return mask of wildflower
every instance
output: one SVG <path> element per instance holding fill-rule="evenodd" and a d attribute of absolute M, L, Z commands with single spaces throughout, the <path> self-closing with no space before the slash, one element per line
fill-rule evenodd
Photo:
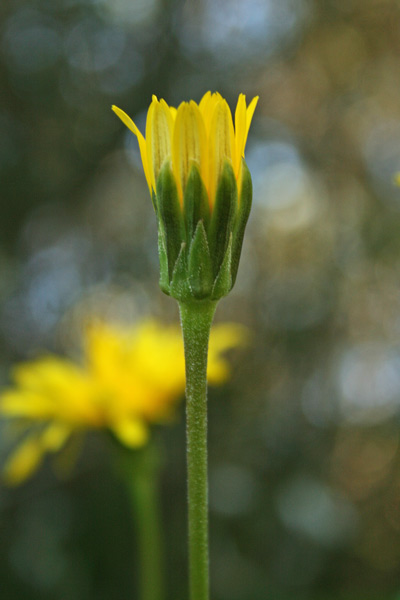
<path fill-rule="evenodd" d="M 181 103 L 177 110 L 154 96 L 147 113 L 146 139 L 126 113 L 113 105 L 113 110 L 138 139 L 144 172 L 149 188 L 158 222 L 160 267 L 160 285 L 163 291 L 181 301 L 193 299 L 218 299 L 227 294 L 233 286 L 236 278 L 244 232 L 251 206 L 252 189 L 251 178 L 244 159 L 244 152 L 251 121 L 259 97 L 254 98 L 247 107 L 244 95 L 240 93 L 235 113 L 235 125 L 228 104 L 218 93 L 207 92 L 198 105 L 193 101 Z"/>
<path fill-rule="evenodd" d="M 0 415 L 16 421 L 25 435 L 6 463 L 3 476 L 9 484 L 16 485 L 28 478 L 39 466 L 45 454 L 56 452 L 65 446 L 74 434 L 92 429 L 106 429 L 112 432 L 121 443 L 130 448 L 137 448 L 147 443 L 150 424 L 168 422 L 173 416 L 178 402 L 184 392 L 185 378 L 183 349 L 179 327 L 164 326 L 154 321 L 149 321 L 137 326 L 124 329 L 102 323 L 95 323 L 86 330 L 84 342 L 84 360 L 82 366 L 56 356 L 48 356 L 18 365 L 13 372 L 14 385 L 0 395 Z M 244 338 L 243 328 L 232 324 L 215 326 L 211 337 L 210 356 L 208 376 L 210 383 L 220 384 L 229 376 L 229 365 L 222 355 L 224 351 L 240 344 Z"/>

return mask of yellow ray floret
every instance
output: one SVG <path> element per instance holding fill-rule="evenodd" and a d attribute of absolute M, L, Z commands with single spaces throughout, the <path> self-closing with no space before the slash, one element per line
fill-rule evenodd
<path fill-rule="evenodd" d="M 155 321 L 147 321 L 139 325 L 130 327 L 114 326 L 99 321 L 87 327 L 84 338 L 84 360 L 81 366 L 63 358 L 49 356 L 19 365 L 13 372 L 14 385 L 0 394 L 0 416 L 20 424 L 25 435 L 4 466 L 3 477 L 10 485 L 17 485 L 26 479 L 37 469 L 45 455 L 59 451 L 74 434 L 91 429 L 109 429 L 126 447 L 137 448 L 148 442 L 150 424 L 167 422 L 173 416 L 178 402 L 183 396 L 185 385 L 184 355 L 180 329 L 174 326 L 165 326 Z M 222 383 L 229 375 L 229 364 L 222 354 L 227 350 L 243 343 L 246 337 L 244 329 L 238 325 L 224 324 L 213 327 L 210 340 L 210 353 L 208 373 L 210 383 Z"/>
<path fill-rule="evenodd" d="M 233 124 L 232 115 L 227 103 L 220 94 L 207 92 L 198 105 L 193 101 L 182 103 L 177 109 L 168 106 L 166 102 L 153 96 L 147 115 L 145 139 L 128 115 L 116 106 L 111 107 L 123 123 L 137 136 L 145 176 L 151 193 L 156 191 L 156 181 L 162 167 L 167 160 L 171 163 L 181 201 L 192 163 L 198 165 L 212 208 L 218 180 L 224 163 L 227 159 L 232 165 L 236 178 L 240 184 L 241 168 L 248 134 L 258 97 L 253 98 L 248 107 L 244 95 L 240 93 L 235 113 L 235 125 Z"/>

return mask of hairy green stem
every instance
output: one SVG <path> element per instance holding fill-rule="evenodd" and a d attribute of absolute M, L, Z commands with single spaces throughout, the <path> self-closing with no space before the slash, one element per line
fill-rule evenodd
<path fill-rule="evenodd" d="M 207 444 L 207 365 L 209 334 L 216 306 L 214 301 L 205 300 L 188 303 L 180 303 L 180 310 L 185 352 L 186 373 L 187 459 L 188 494 L 189 573 L 190 587 L 190 600 L 209 600 L 208 518 Z"/>

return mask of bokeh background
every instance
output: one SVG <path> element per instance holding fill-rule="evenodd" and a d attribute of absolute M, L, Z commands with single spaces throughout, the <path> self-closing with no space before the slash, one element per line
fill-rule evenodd
<path fill-rule="evenodd" d="M 400 165 L 400 4 L 394 0 L 6 0 L 0 3 L 0 380 L 6 385 L 11 365 L 46 350 L 68 354 L 77 344 L 83 313 L 132 322 L 149 314 L 170 322 L 178 321 L 177 304 L 159 291 L 156 227 L 135 139 L 109 109 L 115 103 L 129 113 L 142 128 L 152 92 L 176 106 L 182 99 L 199 99 L 207 89 L 220 91 L 234 108 L 239 92 L 260 96 L 245 155 L 254 181 L 254 205 L 247 231 L 237 283 L 231 295 L 220 303 L 216 320 L 233 320 L 248 325 L 253 337 L 248 348 L 232 353 L 233 377 L 224 388 L 210 390 L 210 478 L 212 587 L 214 600 L 395 600 L 400 598 L 400 192 L 392 180 Z M 107 438 L 95 434 L 87 439 L 82 454 L 69 478 L 59 480 L 47 463 L 37 476 L 17 490 L 0 490 L 0 586 L 3 600 L 125 600 L 136 596 L 135 532 L 125 494 L 111 468 Z M 153 432 L 163 449 L 162 496 L 169 600 L 187 599 L 184 428 L 183 410 L 173 426 Z M 10 448 L 1 441 L 3 460 Z"/>

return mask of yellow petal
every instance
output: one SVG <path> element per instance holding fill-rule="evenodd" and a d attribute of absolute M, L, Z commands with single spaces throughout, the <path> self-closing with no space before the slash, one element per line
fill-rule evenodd
<path fill-rule="evenodd" d="M 147 152 L 145 139 L 133 121 L 124 111 L 113 105 L 112 109 L 115 113 L 122 121 L 136 136 L 138 140 L 140 153 L 142 161 L 144 173 L 151 193 L 151 181 L 148 163 L 147 156 Z"/>
<path fill-rule="evenodd" d="M 245 147 L 247 140 L 248 134 L 252 119 L 259 98 L 257 95 L 252 101 L 247 109 L 245 109 L 245 125 L 243 130 L 243 116 L 242 114 L 235 119 L 236 137 L 236 146 L 240 154 L 237 155 L 237 168 L 236 175 L 238 183 L 239 197 L 242 184 L 242 161 L 245 155 Z M 239 98 L 237 110 L 243 111 L 243 106 L 239 108 L 240 96 Z"/>
<path fill-rule="evenodd" d="M 67 425 L 56 423 L 51 423 L 39 434 L 36 433 L 26 438 L 11 455 L 4 467 L 3 472 L 4 479 L 8 485 L 18 485 L 30 477 L 40 464 L 46 452 L 57 452 L 64 445 L 71 433 L 71 429 Z"/>
<path fill-rule="evenodd" d="M 242 346 L 248 343 L 250 335 L 249 329 L 242 325 L 235 323 L 231 323 L 222 323 L 214 325 L 211 331 L 210 338 L 210 352 L 214 355 L 235 347 Z"/>
<path fill-rule="evenodd" d="M 244 151 L 247 140 L 249 130 L 252 120 L 254 112 L 258 102 L 259 96 L 255 96 L 257 97 L 254 97 L 247 109 L 246 114 L 246 127 L 243 146 L 243 158 L 244 156 Z"/>
<path fill-rule="evenodd" d="M 41 436 L 41 441 L 43 449 L 50 452 L 57 452 L 66 442 L 71 433 L 71 428 L 60 423 L 52 423 L 45 429 Z"/>
<path fill-rule="evenodd" d="M 234 165 L 236 153 L 234 145 L 234 132 L 231 112 L 227 103 L 223 98 L 216 103 L 211 120 L 209 140 L 210 160 L 209 178 L 210 184 L 210 201 L 214 202 L 218 179 L 222 171 L 225 160 L 231 161 Z"/>
<path fill-rule="evenodd" d="M 96 423 L 98 419 L 98 412 L 94 404 L 93 399 L 97 393 L 97 386 L 88 373 L 74 363 L 62 358 L 47 356 L 32 362 L 23 363 L 14 369 L 15 389 L 7 390 L 0 396 L 0 413 L 10 416 L 46 421 L 56 419 L 71 423 Z"/>
<path fill-rule="evenodd" d="M 148 439 L 148 430 L 144 423 L 140 421 L 127 418 L 111 425 L 111 429 L 120 441 L 123 444 L 131 448 L 136 448 L 144 445 Z"/>
<path fill-rule="evenodd" d="M 209 100 L 211 96 L 211 91 L 207 91 L 203 96 L 201 100 L 200 99 L 199 108 L 203 115 L 204 114 L 205 108 L 205 107 L 209 101 Z"/>
<path fill-rule="evenodd" d="M 148 110 L 147 114 L 146 123 L 145 138 L 146 144 L 146 150 L 147 162 L 149 170 L 149 174 L 151 182 L 151 186 L 154 191 L 156 189 L 155 184 L 155 180 L 153 163 L 152 156 L 151 144 L 153 124 L 153 118 L 154 108 L 157 102 L 158 102 L 154 95 Z"/>
<path fill-rule="evenodd" d="M 5 481 L 8 485 L 17 486 L 31 476 L 38 467 L 41 462 L 44 452 L 44 450 L 40 441 L 40 437 L 32 436 L 22 442 L 12 454 L 7 461 L 3 469 L 3 476 Z"/>
<path fill-rule="evenodd" d="M 182 103 L 178 109 L 174 127 L 173 142 L 173 168 L 178 187 L 180 198 L 182 198 L 184 190 L 192 163 L 196 163 L 200 170 L 204 181 L 207 171 L 206 134 L 203 119 L 198 107 L 193 101 L 189 103 Z"/>
<path fill-rule="evenodd" d="M 10 389 L 3 392 L 0 402 L 0 414 L 9 417 L 16 417 L 34 419 L 45 419 L 50 417 L 53 412 L 53 402 L 39 393 L 29 391 L 31 390 Z"/>
<path fill-rule="evenodd" d="M 234 171 L 237 178 L 239 174 L 239 169 L 241 162 L 241 158 L 244 157 L 244 151 L 246 131 L 246 103 L 244 94 L 240 94 L 239 97 L 235 113 L 235 130 L 236 152 L 236 163 L 234 167 Z"/>
<path fill-rule="evenodd" d="M 162 99 L 160 102 L 154 97 L 148 111 L 146 127 L 146 134 L 147 156 L 152 184 L 153 189 L 156 190 L 156 181 L 161 168 L 166 160 L 171 159 L 171 153 L 173 126 L 173 118 L 167 104 Z"/>
<path fill-rule="evenodd" d="M 208 134 L 210 127 L 210 120 L 211 120 L 210 116 L 212 100 L 212 95 L 210 91 L 208 91 L 202 98 L 199 104 L 199 109 L 203 117 L 206 127 L 207 134 Z"/>
<path fill-rule="evenodd" d="M 210 132 L 212 119 L 215 109 L 217 105 L 222 99 L 219 93 L 215 93 L 207 92 L 203 97 L 199 104 L 199 108 L 204 120 L 207 136 L 209 136 Z"/>
<path fill-rule="evenodd" d="M 214 326 L 211 331 L 209 349 L 208 370 L 207 375 L 209 383 L 216 384 L 224 383 L 229 375 L 229 362 L 221 355 L 226 351 L 233 348 L 246 345 L 249 339 L 249 332 L 247 328 L 238 324 L 230 323 L 222 323 Z"/>

